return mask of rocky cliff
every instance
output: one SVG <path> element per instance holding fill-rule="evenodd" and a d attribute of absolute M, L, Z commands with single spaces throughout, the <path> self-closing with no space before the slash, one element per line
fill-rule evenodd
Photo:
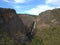
<path fill-rule="evenodd" d="M 29 28 L 28 26 L 24 24 L 21 18 L 22 17 L 20 17 L 17 15 L 15 10 L 14 9 L 0 8 L 0 36 L 1 42 L 0 40 L 1 44 L 0 42 L 1 45 L 11 45 L 9 44 L 10 42 L 9 43 L 7 42 L 11 40 L 12 40 L 14 45 L 18 45 L 21 44 L 21 45 L 26 44 L 26 43 L 28 39 L 28 37 L 26 35 L 30 29 Z M 6 42 L 3 42 L 7 40 L 8 37 L 8 41 Z M 5 39 L 4 40 L 4 41 L 1 40 Z M 12 43 L 12 42 L 11 41 L 11 43 Z M 5 44 L 5 43 L 6 43 L 7 44 Z M 14 44 L 14 43 L 15 43 L 16 44 Z"/>
<path fill-rule="evenodd" d="M 30 29 L 34 20 L 35 22 L 35 19 L 32 15 L 26 14 L 18 14 L 18 15 L 21 19 L 23 21 L 24 25 L 28 26 Z"/>
<path fill-rule="evenodd" d="M 11 31 L 15 30 L 14 31 L 22 30 L 20 31 L 25 30 L 25 26 L 22 21 L 16 14 L 15 10 L 13 9 L 0 9 L 0 15 L 1 19 L 0 23 L 4 23 L 4 24 L 6 28 L 6 25 L 9 30 L 7 31 L 11 30 L 9 31 L 13 30 Z M 5 30 L 5 29 L 4 28 L 4 30 Z"/>
<path fill-rule="evenodd" d="M 60 8 L 56 8 L 58 9 L 48 10 L 43 12 L 39 14 L 39 16 L 37 18 L 37 27 L 36 36 L 38 36 L 34 38 L 37 38 L 39 43 L 38 44 L 41 45 L 39 44 L 44 45 L 60 45 Z M 36 44 L 38 43 L 33 43 L 35 44 L 38 45 Z M 34 39 L 34 41 L 35 41 L 35 40 Z M 41 42 L 41 43 L 40 44 L 40 42 Z"/>
<path fill-rule="evenodd" d="M 40 19 L 41 23 L 49 24 L 50 23 L 59 24 L 60 22 L 60 9 L 55 9 L 51 10 L 48 10 L 39 14 Z"/>

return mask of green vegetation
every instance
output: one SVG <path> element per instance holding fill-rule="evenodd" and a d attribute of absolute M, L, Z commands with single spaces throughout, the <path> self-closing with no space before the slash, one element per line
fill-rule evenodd
<path fill-rule="evenodd" d="M 45 27 L 41 29 L 37 30 L 36 36 L 38 37 L 35 37 L 32 41 L 32 45 L 60 45 L 60 25 L 54 25 L 56 26 Z"/>
<path fill-rule="evenodd" d="M 31 45 L 43 45 L 43 43 L 41 39 L 39 37 L 35 36 L 32 40 Z"/>
<path fill-rule="evenodd" d="M 14 40 L 12 38 L 11 40 L 9 36 L 8 38 L 8 34 L 4 32 L 0 32 L 0 45 L 13 45 L 14 44 Z"/>
<path fill-rule="evenodd" d="M 26 41 L 24 40 L 27 40 L 25 36 L 25 35 L 20 32 L 17 33 L 15 37 L 13 37 L 9 36 L 7 32 L 2 32 L 1 30 L 0 35 L 0 45 L 22 45 L 26 44 Z"/>
<path fill-rule="evenodd" d="M 32 40 L 28 45 L 60 45 L 60 9 L 58 9 L 56 10 L 55 8 L 54 10 L 51 11 L 50 9 L 49 11 L 45 11 L 45 12 L 43 12 L 40 14 L 40 16 L 39 16 L 40 17 L 40 21 L 39 22 L 37 22 L 37 27 L 38 27 L 36 30 L 36 33 L 33 39 Z M 25 45 L 26 43 L 28 43 L 28 40 L 27 37 L 24 34 L 20 33 L 20 31 L 17 32 L 17 33 L 15 33 L 13 37 L 12 37 L 8 34 L 9 32 L 7 32 L 6 28 L 5 30 L 0 30 L 0 45 Z M 4 26 L 3 24 L 2 18 L 0 18 L 1 21 L 0 22 L 1 24 L 0 24 L 0 28 Z M 13 27 L 13 29 L 12 29 L 13 31 L 11 31 L 12 32 L 12 35 L 15 30 L 13 30 L 15 25 L 15 24 L 11 25 Z M 22 27 L 21 26 L 19 26 L 19 24 L 21 25 L 19 22 L 18 26 L 16 27 L 23 28 L 22 30 L 26 28 L 23 28 L 23 26 Z M 37 18 L 36 16 L 33 16 L 33 17 Z M 26 20 L 24 20 L 24 24 Z M 31 22 L 29 20 L 27 22 Z M 31 19 L 30 17 L 29 19 Z M 19 20 L 17 21 L 18 22 Z M 28 24 L 28 23 L 25 23 Z M 15 28 L 18 29 L 18 28 Z M 14 10 L 13 11 L 14 12 Z M 28 17 L 28 16 L 27 16 Z M 24 18 L 24 17 L 23 17 Z M 38 18 L 39 19 L 39 18 Z M 9 26 L 10 26 L 10 25 Z M 13 25 L 14 25 L 14 26 Z M 9 28 L 10 29 L 10 28 Z M 39 29 L 38 29 L 39 28 Z M 20 30 L 20 29 L 19 30 Z M 17 30 L 16 30 L 17 31 Z M 28 31 L 27 31 L 28 32 Z"/>
<path fill-rule="evenodd" d="M 42 43 L 45 45 L 60 45 L 60 9 L 52 9 L 54 10 L 49 10 L 41 13 L 39 14 L 40 20 L 41 21 L 37 23 L 39 24 L 37 25 L 39 29 L 37 29 L 37 31 L 36 35 L 42 39 L 44 41 Z M 39 26 L 40 23 L 40 28 Z"/>

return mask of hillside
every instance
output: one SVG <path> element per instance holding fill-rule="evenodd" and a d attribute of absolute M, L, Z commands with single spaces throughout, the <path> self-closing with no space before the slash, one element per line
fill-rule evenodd
<path fill-rule="evenodd" d="M 51 10 L 48 10 L 39 14 L 40 15 L 40 19 L 41 23 L 49 24 L 50 23 L 56 23 L 57 24 L 58 23 L 59 25 L 60 19 L 60 9 L 55 9 Z"/>
<path fill-rule="evenodd" d="M 25 45 L 25 44 L 27 45 L 29 41 L 28 36 L 26 36 L 27 33 L 29 33 L 31 27 L 28 27 L 29 26 L 24 24 L 24 22 L 23 21 L 24 19 L 22 20 L 22 18 L 17 15 L 16 11 L 14 9 L 9 9 L 9 8 L 0 8 L 0 45 Z M 26 20 L 25 22 L 28 21 L 25 19 Z M 32 22 L 34 21 L 32 20 Z M 32 25 L 31 23 L 30 25 Z M 22 17 L 25 18 L 25 17 Z M 31 21 L 30 19 L 29 20 Z M 31 17 L 30 18 L 31 18 Z M 28 19 L 28 18 L 27 18 Z M 33 18 L 32 18 L 33 19 Z"/>
<path fill-rule="evenodd" d="M 43 12 L 39 14 L 39 16 L 32 15 L 28 14 L 17 14 L 15 10 L 14 9 L 6 8 L 0 8 L 0 45 L 60 45 L 60 8 L 55 9 L 51 10 L 48 10 Z M 33 27 L 35 21 L 36 24 L 38 24 Z M 34 31 L 31 30 L 33 29 Z M 32 34 L 31 32 L 32 31 Z"/>
<path fill-rule="evenodd" d="M 32 42 L 32 45 L 60 45 L 60 9 L 54 9 L 52 10 L 48 10 L 41 13 L 39 15 L 37 18 L 37 29 L 35 37 Z M 36 44 L 36 42 L 37 42 L 37 43 Z"/>

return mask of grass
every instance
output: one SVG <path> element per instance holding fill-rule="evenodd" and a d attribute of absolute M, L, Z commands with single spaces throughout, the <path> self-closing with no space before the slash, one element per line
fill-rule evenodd
<path fill-rule="evenodd" d="M 41 28 L 38 26 L 40 26 L 40 22 L 39 24 L 38 22 L 37 27 L 36 33 L 34 39 L 32 39 L 31 45 L 60 45 L 60 25 L 56 25 L 52 24 L 53 25 L 49 27 L 45 27 Z"/>
<path fill-rule="evenodd" d="M 4 32 L 0 32 L 0 45 L 14 45 L 14 40 L 13 39 L 9 39 L 11 38 L 6 35 L 8 34 Z"/>
<path fill-rule="evenodd" d="M 40 30 L 36 29 L 36 34 L 35 34 L 33 39 L 32 40 L 31 44 L 29 45 L 44 45 L 42 38 L 41 39 L 39 32 L 40 34 Z"/>
<path fill-rule="evenodd" d="M 41 39 L 38 37 L 36 35 L 34 39 L 32 39 L 31 45 L 43 45 L 43 43 Z"/>
<path fill-rule="evenodd" d="M 37 30 L 36 36 L 38 36 L 38 37 L 35 37 L 35 39 L 33 40 L 34 41 L 36 45 L 60 45 L 60 25 L 55 25 L 54 27 L 52 26 L 48 28 L 44 28 L 42 29 L 41 28 Z M 38 44 L 36 42 L 38 42 Z M 39 42 L 41 42 L 39 43 Z M 38 41 L 37 40 L 38 40 Z M 42 40 L 42 41 L 41 41 Z M 41 44 L 42 43 L 42 44 Z"/>

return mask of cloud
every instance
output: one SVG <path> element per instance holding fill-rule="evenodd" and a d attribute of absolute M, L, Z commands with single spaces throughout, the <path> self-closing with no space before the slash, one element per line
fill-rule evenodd
<path fill-rule="evenodd" d="M 18 13 L 19 9 L 21 12 L 20 8 L 21 10 L 22 6 L 16 5 L 12 5 L 12 8 L 16 10 Z"/>
<path fill-rule="evenodd" d="M 25 3 L 30 1 L 32 0 L 2 0 L 6 2 L 18 4 L 19 3 Z"/>
<path fill-rule="evenodd" d="M 23 3 L 27 0 L 14 0 L 15 3 Z"/>
<path fill-rule="evenodd" d="M 20 9 L 22 7 L 18 5 L 13 5 L 13 8 L 18 9 Z"/>
<path fill-rule="evenodd" d="M 42 12 L 48 10 L 54 9 L 55 8 L 47 5 L 40 5 L 36 6 L 36 7 L 26 11 L 27 13 L 37 15 Z"/>
<path fill-rule="evenodd" d="M 47 10 L 51 10 L 55 8 L 60 8 L 60 0 L 45 0 L 45 4 L 41 5 L 43 4 L 38 5 L 35 7 L 26 11 L 27 13 L 37 15 L 42 12 Z M 52 7 L 52 5 L 53 5 L 53 6 Z"/>
<path fill-rule="evenodd" d="M 9 0 L 8 0 L 4 0 L 2 1 L 9 2 Z"/>
<path fill-rule="evenodd" d="M 45 0 L 45 4 L 41 5 L 43 4 L 37 5 L 33 8 L 30 9 L 29 7 L 29 10 L 25 10 L 22 8 L 25 8 L 21 5 L 22 6 L 17 5 L 20 3 L 25 3 L 30 1 L 32 0 L 5 0 L 3 1 L 8 2 L 13 5 L 11 6 L 18 11 L 17 12 L 25 13 L 37 15 L 42 12 L 47 10 L 51 10 L 55 8 L 60 8 L 60 0 Z M 35 3 L 36 3 L 36 2 L 35 1 Z M 24 6 L 25 6 L 25 5 L 24 4 Z M 30 5 L 29 4 L 29 6 L 30 6 Z M 53 6 L 52 7 L 52 5 L 53 5 Z M 26 7 L 27 9 L 27 6 Z M 22 11 L 23 10 L 25 11 Z"/>
<path fill-rule="evenodd" d="M 50 4 L 58 6 L 56 5 L 60 5 L 60 0 L 46 0 L 46 4 Z"/>
<path fill-rule="evenodd" d="M 15 3 L 24 3 L 29 1 L 31 0 L 14 0 Z"/>

